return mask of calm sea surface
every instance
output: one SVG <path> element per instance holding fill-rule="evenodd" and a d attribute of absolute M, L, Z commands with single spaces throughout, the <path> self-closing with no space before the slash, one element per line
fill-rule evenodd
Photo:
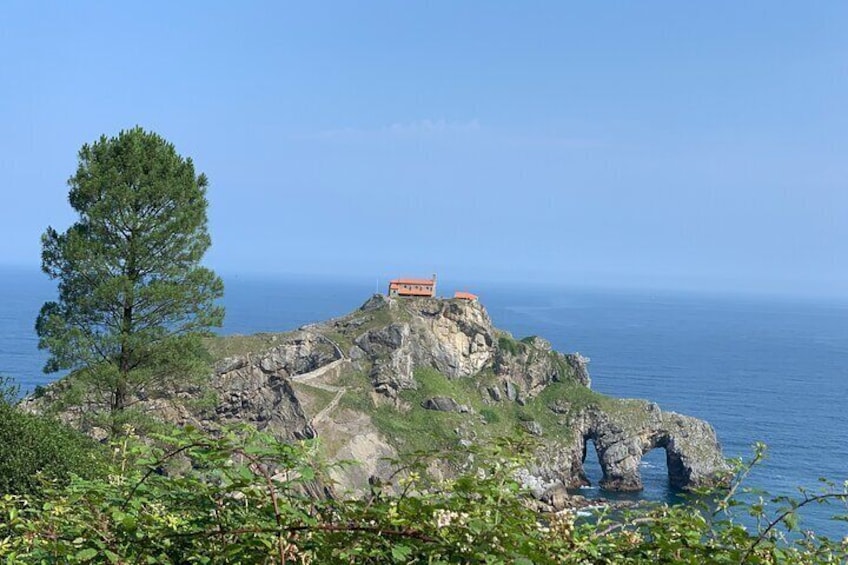
<path fill-rule="evenodd" d="M 490 288 L 475 286 L 496 325 L 518 336 L 539 335 L 549 339 L 559 351 L 578 351 L 592 359 L 590 366 L 594 389 L 611 395 L 653 399 L 663 408 L 706 419 L 714 425 L 727 455 L 747 457 L 755 440 L 768 444 L 768 459 L 751 474 L 748 484 L 773 494 L 794 494 L 799 486 L 816 489 L 821 476 L 840 484 L 848 479 L 848 304 L 782 299 L 759 299 L 688 294 L 531 288 Z M 227 280 L 225 334 L 288 330 L 303 324 L 345 314 L 365 301 L 375 290 L 375 282 L 301 278 L 255 279 L 232 277 Z M 0 269 L 0 373 L 14 377 L 26 392 L 55 378 L 40 372 L 46 356 L 38 350 L 33 324 L 41 304 L 53 296 L 53 285 L 37 271 Z M 654 450 L 643 460 L 642 472 L 646 487 L 643 498 L 674 499 L 668 488 L 663 450 Z M 827 520 L 839 507 L 818 507 L 802 515 L 802 525 L 834 537 L 848 535 L 848 526 Z M 586 469 L 596 483 L 601 471 L 590 455 Z M 454 290 L 447 281 L 441 285 L 443 294 Z"/>

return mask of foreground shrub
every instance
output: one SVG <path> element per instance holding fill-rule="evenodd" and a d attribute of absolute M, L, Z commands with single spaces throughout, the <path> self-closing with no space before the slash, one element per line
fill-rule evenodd
<path fill-rule="evenodd" d="M 370 496 L 356 500 L 317 496 L 328 483 L 309 443 L 285 444 L 253 430 L 241 430 L 210 439 L 192 428 L 157 438 L 156 447 L 129 436 L 116 445 L 112 473 L 107 480 L 74 479 L 68 486 L 52 488 L 45 503 L 29 497 L 7 495 L 0 500 L 0 558 L 7 563 L 471 563 L 565 564 L 626 563 L 841 563 L 848 555 L 845 544 L 806 535 L 789 542 L 778 535 L 793 524 L 783 516 L 752 533 L 730 519 L 722 518 L 724 510 L 738 507 L 732 492 L 717 502 L 719 515 L 705 507 L 653 505 L 614 516 L 605 512 L 580 520 L 573 511 L 541 516 L 527 506 L 527 496 L 514 478 L 521 463 L 513 456 L 522 446 L 507 442 L 454 456 L 462 470 L 455 479 L 431 482 L 421 470 L 430 462 L 425 454 L 400 464 L 392 485 L 373 484 Z M 845 500 L 846 492 L 832 492 L 824 500 Z M 790 514 L 804 506 L 803 500 L 789 507 Z"/>
<path fill-rule="evenodd" d="M 35 494 L 46 483 L 54 482 L 67 483 L 72 475 L 79 475 L 91 478 L 96 476 L 102 461 L 102 454 L 99 446 L 87 437 L 51 418 L 22 412 L 12 405 L 16 395 L 5 379 L 0 376 L 0 494 Z"/>

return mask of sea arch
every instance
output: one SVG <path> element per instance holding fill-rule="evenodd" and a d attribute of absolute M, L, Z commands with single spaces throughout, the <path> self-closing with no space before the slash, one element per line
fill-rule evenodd
<path fill-rule="evenodd" d="M 643 490 L 640 464 L 644 455 L 655 449 L 664 448 L 669 482 L 672 488 L 687 490 L 696 487 L 717 485 L 726 482 L 728 467 L 721 454 L 721 450 L 712 427 L 700 420 L 671 412 L 663 413 L 654 403 L 640 403 L 638 413 L 629 405 L 627 411 L 616 412 L 595 410 L 585 413 L 579 436 L 581 460 L 578 465 L 581 483 L 588 483 L 583 465 L 587 456 L 587 444 L 590 440 L 594 444 L 603 476 L 599 486 L 608 491 L 629 492 Z"/>

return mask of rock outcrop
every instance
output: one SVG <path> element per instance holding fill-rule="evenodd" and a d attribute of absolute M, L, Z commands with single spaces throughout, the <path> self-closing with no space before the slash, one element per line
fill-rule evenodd
<path fill-rule="evenodd" d="M 639 464 L 643 455 L 654 448 L 666 449 L 669 480 L 678 489 L 720 484 L 727 469 L 714 431 L 705 421 L 661 410 L 653 403 L 635 400 L 617 400 L 591 391 L 586 357 L 554 351 L 549 342 L 536 336 L 519 340 L 494 327 L 484 307 L 476 302 L 430 298 L 389 298 L 378 295 L 347 316 L 256 342 L 256 349 L 220 358 L 203 390 L 192 386 L 141 392 L 134 401 L 148 413 L 180 425 L 189 423 L 211 430 L 223 425 L 246 422 L 286 439 L 320 437 L 329 461 L 356 459 L 361 465 L 347 473 L 342 466 L 332 472 L 337 483 L 354 492 L 366 489 L 369 476 L 388 481 L 392 471 L 386 461 L 429 437 L 445 446 L 463 447 L 515 428 L 536 437 L 540 445 L 535 462 L 527 469 L 523 479 L 541 499 L 562 503 L 564 488 L 586 483 L 583 467 L 588 440 L 595 444 L 603 472 L 602 488 L 615 491 L 641 490 Z M 90 398 L 85 407 L 63 409 L 63 418 L 84 428 L 83 415 L 107 408 L 102 399 Z M 26 400 L 25 409 L 40 411 L 59 395 L 59 385 L 42 398 Z M 202 393 L 214 399 L 200 406 L 187 401 Z"/>
<path fill-rule="evenodd" d="M 382 310 L 393 312 L 399 321 L 369 330 L 356 337 L 351 355 L 355 359 L 368 358 L 372 363 L 370 375 L 375 388 L 382 393 L 395 396 L 399 391 L 417 388 L 412 374 L 415 368 L 430 367 L 449 378 L 468 378 L 476 376 L 485 369 L 492 369 L 499 383 L 492 387 L 495 396 L 503 389 L 510 400 L 516 400 L 520 393 L 523 397 L 534 396 L 552 382 L 572 379 L 586 386 L 590 384 L 587 367 L 588 359 L 578 354 L 564 354 L 554 351 L 548 341 L 536 336 L 519 342 L 505 332 L 495 329 L 485 309 L 477 303 L 459 300 L 445 300 L 434 298 L 390 299 L 377 295 L 364 304 L 360 312 L 367 313 Z M 336 322 L 337 329 L 344 331 L 350 327 L 350 320 L 344 319 Z"/>
<path fill-rule="evenodd" d="M 493 358 L 496 351 L 494 329 L 486 311 L 481 308 L 469 308 L 466 303 L 430 298 L 413 299 L 385 299 L 382 309 L 403 311 L 398 316 L 400 321 L 366 331 L 355 339 L 354 344 L 360 351 L 351 351 L 351 356 L 358 359 L 367 358 L 373 363 L 370 376 L 377 391 L 394 396 L 398 391 L 416 388 L 413 372 L 415 367 L 429 366 L 450 378 L 466 378 L 478 374 Z M 368 301 L 360 311 L 367 312 L 381 308 L 379 298 L 375 297 Z M 400 300 L 407 302 L 399 305 Z"/>
<path fill-rule="evenodd" d="M 609 491 L 638 491 L 643 488 L 639 469 L 643 455 L 655 448 L 665 448 L 669 481 L 673 488 L 683 489 L 716 486 L 726 479 L 727 466 L 724 460 L 713 428 L 704 421 L 672 412 L 662 412 L 656 404 L 643 401 L 629 401 L 619 410 L 603 410 L 592 408 L 582 413 L 574 428 L 577 443 L 582 453 L 581 460 L 585 461 L 587 440 L 594 443 L 603 474 L 600 486 Z"/>

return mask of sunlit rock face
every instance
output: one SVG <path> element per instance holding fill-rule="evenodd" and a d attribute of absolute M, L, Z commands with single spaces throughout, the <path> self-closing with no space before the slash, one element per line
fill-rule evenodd
<path fill-rule="evenodd" d="M 578 483 L 586 480 L 581 468 L 586 456 L 586 441 L 594 442 L 603 474 L 600 487 L 610 491 L 642 491 L 640 464 L 643 456 L 654 448 L 665 448 L 669 479 L 672 487 L 686 490 L 721 485 L 727 481 L 729 468 L 723 457 L 714 429 L 707 422 L 672 412 L 662 412 L 656 404 L 644 401 L 623 401 L 619 408 L 611 410 L 589 409 L 582 414 L 575 428 L 575 454 L 579 454 L 581 465 L 572 465 L 578 472 Z"/>

